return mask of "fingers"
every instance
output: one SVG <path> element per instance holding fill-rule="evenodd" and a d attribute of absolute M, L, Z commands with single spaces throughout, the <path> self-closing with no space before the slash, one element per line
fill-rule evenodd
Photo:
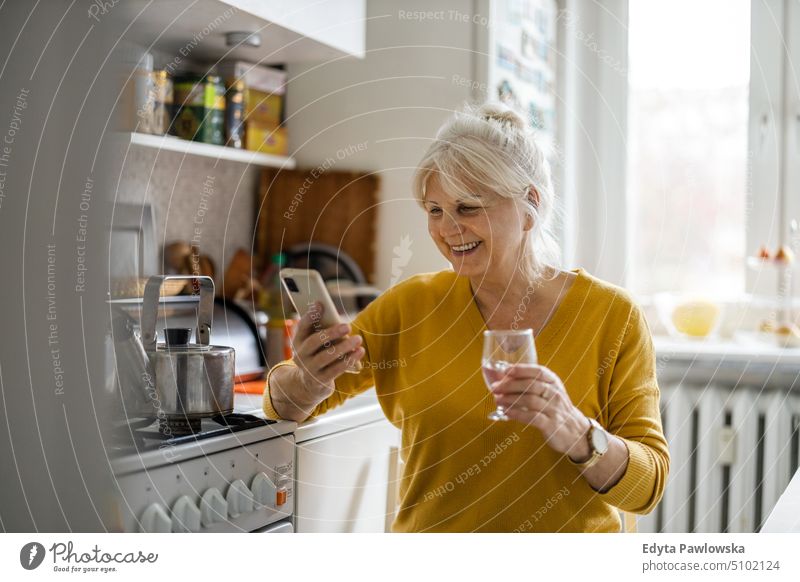
<path fill-rule="evenodd" d="M 340 358 L 335 359 L 334 361 L 323 368 L 318 373 L 321 382 L 328 382 L 335 379 L 341 375 L 352 365 L 354 361 L 361 359 L 365 354 L 365 349 L 362 347 L 358 347 L 352 352 Z"/>
<path fill-rule="evenodd" d="M 318 338 L 309 338 L 308 343 L 310 345 L 303 348 L 306 352 L 300 356 L 313 363 L 313 366 L 319 369 L 326 367 L 338 359 L 342 359 L 348 354 L 361 346 L 362 340 L 360 335 L 346 336 L 334 342 L 325 340 L 317 350 L 311 352 L 307 351 L 317 344 Z"/>
<path fill-rule="evenodd" d="M 491 392 L 495 398 L 497 404 L 505 409 L 520 414 L 520 421 L 537 425 L 545 421 L 541 417 L 551 418 L 559 415 L 562 410 L 571 402 L 564 389 L 559 378 L 552 370 L 540 365 L 520 364 L 511 367 L 503 378 L 491 385 Z"/>
<path fill-rule="evenodd" d="M 538 364 L 513 364 L 506 372 L 505 377 L 513 379 L 524 379 L 537 380 L 552 383 L 557 383 L 558 377 L 553 371 L 546 367 Z"/>
<path fill-rule="evenodd" d="M 314 320 L 319 316 L 315 315 L 322 312 L 315 311 L 318 309 L 321 311 L 322 307 L 319 303 L 315 303 L 300 319 L 297 324 L 297 328 L 294 337 L 294 341 L 299 345 L 309 337 L 314 332 L 313 325 Z"/>
<path fill-rule="evenodd" d="M 552 417 L 542 412 L 530 411 L 523 410 L 517 407 L 505 410 L 505 414 L 509 419 L 533 426 L 541 431 L 545 435 L 553 433 L 554 422 Z"/>
<path fill-rule="evenodd" d="M 338 355 L 322 353 L 314 357 L 297 361 L 296 363 L 304 375 L 318 384 L 326 384 L 334 380 L 345 372 L 346 369 L 351 366 L 355 360 L 360 360 L 365 354 L 365 348 L 358 346 L 352 352 L 342 355 Z"/>
<path fill-rule="evenodd" d="M 500 396 L 495 399 L 498 406 L 502 406 L 506 411 L 511 410 L 519 410 L 533 414 L 540 413 L 548 415 L 553 413 L 552 406 L 552 398 L 547 398 L 529 393 L 521 394 L 509 394 Z"/>
<path fill-rule="evenodd" d="M 297 330 L 294 337 L 297 344 L 299 345 L 314 334 L 321 331 L 319 324 L 324 313 L 324 308 L 320 302 L 315 302 L 309 309 L 306 314 L 302 316 L 297 325 Z"/>
<path fill-rule="evenodd" d="M 337 324 L 325 329 L 319 329 L 324 307 L 317 301 L 300 320 L 292 342 L 295 362 L 301 370 L 315 382 L 325 384 L 342 374 L 347 367 L 364 356 L 365 352 L 360 335 L 349 336 L 351 329 L 348 324 Z"/>
<path fill-rule="evenodd" d="M 518 380 L 505 378 L 492 384 L 491 392 L 495 395 L 518 395 L 528 393 L 544 396 L 555 394 L 559 391 L 556 385 L 538 380 L 529 380 L 531 379 Z"/>
<path fill-rule="evenodd" d="M 296 355 L 302 358 L 310 357 L 320 352 L 329 350 L 343 340 L 350 331 L 350 326 L 346 324 L 340 324 L 318 331 L 313 331 L 303 339 L 296 337 L 293 342 L 293 349 Z"/>

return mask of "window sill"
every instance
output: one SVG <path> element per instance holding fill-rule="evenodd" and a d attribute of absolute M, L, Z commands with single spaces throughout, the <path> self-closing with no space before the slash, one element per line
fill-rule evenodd
<path fill-rule="evenodd" d="M 745 336 L 736 339 L 700 340 L 682 340 L 656 335 L 654 342 L 656 352 L 659 382 L 693 382 L 770 387 L 786 387 L 795 384 L 800 372 L 800 348 L 785 348 L 752 341 Z"/>

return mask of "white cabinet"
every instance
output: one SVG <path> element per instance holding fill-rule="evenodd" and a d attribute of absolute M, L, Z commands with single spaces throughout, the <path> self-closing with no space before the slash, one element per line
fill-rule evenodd
<path fill-rule="evenodd" d="M 365 0 L 337 0 L 333 2 L 320 2 L 316 0 L 271 0 L 267 3 L 263 0 L 220 0 L 231 6 L 248 13 L 274 27 L 279 27 L 283 30 L 294 32 L 305 40 L 311 41 L 327 48 L 329 52 L 325 53 L 319 52 L 319 57 L 336 58 L 336 51 L 340 52 L 341 56 L 348 55 L 363 58 L 365 47 L 365 23 L 366 11 Z M 277 50 L 286 50 L 282 44 Z"/>
<path fill-rule="evenodd" d="M 128 34 L 129 38 L 153 51 L 162 52 L 174 59 L 177 66 L 184 59 L 213 62 L 223 58 L 268 64 L 295 62 L 323 61 L 348 57 L 363 58 L 365 53 L 365 0 L 338 0 L 334 2 L 320 2 L 316 0 L 173 0 L 167 2 L 153 2 L 149 0 L 129 0 L 118 14 L 125 24 L 133 22 Z M 225 33 L 235 31 L 258 33 L 261 38 L 260 46 L 226 45 Z"/>
<path fill-rule="evenodd" d="M 295 528 L 298 533 L 329 532 L 389 532 L 394 515 L 397 495 L 399 431 L 386 420 L 381 420 L 297 444 Z"/>

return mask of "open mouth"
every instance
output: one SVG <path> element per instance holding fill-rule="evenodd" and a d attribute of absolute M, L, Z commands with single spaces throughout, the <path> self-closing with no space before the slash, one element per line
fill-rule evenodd
<path fill-rule="evenodd" d="M 482 243 L 482 241 L 472 241 L 474 242 L 467 243 L 460 245 L 455 245 L 450 247 L 452 253 L 456 256 L 465 256 L 474 252 Z"/>

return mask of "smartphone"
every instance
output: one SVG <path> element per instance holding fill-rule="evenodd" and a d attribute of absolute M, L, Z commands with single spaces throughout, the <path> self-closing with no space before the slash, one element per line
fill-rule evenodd
<path fill-rule="evenodd" d="M 305 316 L 315 302 L 321 303 L 323 307 L 323 312 L 319 321 L 315 322 L 320 329 L 326 329 L 332 326 L 342 323 L 341 319 L 325 284 L 319 272 L 315 270 L 288 268 L 280 269 L 279 274 L 281 281 L 289 296 L 296 310 L 301 316 Z M 363 367 L 361 361 L 355 361 L 345 371 L 351 373 L 359 373 Z"/>

